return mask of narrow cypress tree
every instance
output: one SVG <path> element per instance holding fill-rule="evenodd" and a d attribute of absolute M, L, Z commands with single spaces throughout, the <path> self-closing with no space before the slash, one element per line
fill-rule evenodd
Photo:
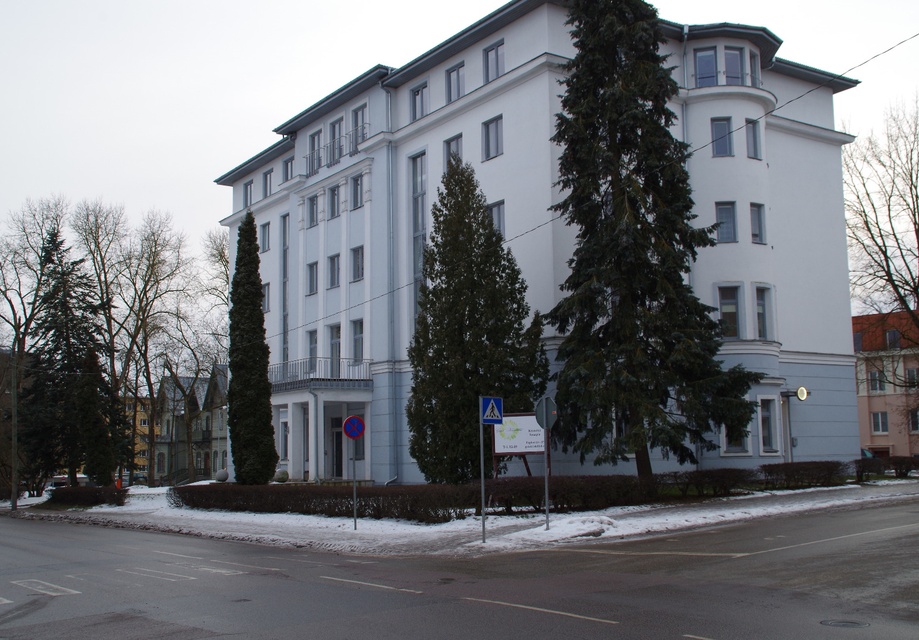
<path fill-rule="evenodd" d="M 271 404 L 271 386 L 268 376 L 269 354 L 264 323 L 262 284 L 259 269 L 259 251 L 255 221 L 249 210 L 239 228 L 235 269 L 231 286 L 229 318 L 230 328 L 228 406 L 228 424 L 236 481 L 241 484 L 267 484 L 274 475 L 279 457 L 274 444 Z"/>
<path fill-rule="evenodd" d="M 541 343 L 543 320 L 536 312 L 528 328 L 524 325 L 531 312 L 525 300 L 526 284 L 510 250 L 503 246 L 501 235 L 495 227 L 471 166 L 452 158 L 438 190 L 438 200 L 432 207 L 433 229 L 424 254 L 423 275 L 415 333 L 407 355 L 413 368 L 412 394 L 406 409 L 410 432 L 410 453 L 429 482 L 466 483 L 480 476 L 478 396 L 483 395 L 503 397 L 506 413 L 530 411 L 545 389 L 549 366 Z M 486 429 L 485 451 L 491 451 L 491 429 Z M 486 464 L 486 475 L 491 475 L 490 465 Z"/>
<path fill-rule="evenodd" d="M 724 425 L 732 435 L 745 431 L 754 409 L 743 397 L 758 375 L 737 367 L 724 371 L 717 357 L 721 342 L 719 325 L 709 316 L 713 310 L 698 300 L 687 283 L 687 275 L 699 249 L 713 245 L 712 228 L 694 228 L 688 175 L 686 170 L 687 146 L 669 133 L 675 119 L 667 103 L 679 90 L 658 48 L 665 40 L 655 9 L 641 0 L 572 0 L 568 20 L 577 51 L 567 66 L 566 87 L 553 141 L 562 146 L 559 184 L 566 198 L 554 208 L 579 230 L 569 276 L 561 288 L 568 293 L 549 314 L 547 321 L 565 335 L 557 355 L 563 365 L 558 375 L 557 396 L 559 418 L 553 433 L 556 442 L 585 456 L 595 454 L 595 463 L 616 462 L 634 451 L 639 478 L 652 476 L 649 447 L 675 454 L 680 463 L 695 462 L 693 444 L 709 451 L 717 446 L 706 436 Z"/>

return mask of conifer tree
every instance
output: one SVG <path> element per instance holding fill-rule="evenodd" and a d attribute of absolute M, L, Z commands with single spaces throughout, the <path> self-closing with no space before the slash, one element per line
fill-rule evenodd
<path fill-rule="evenodd" d="M 548 322 L 564 334 L 557 356 L 563 364 L 557 379 L 558 422 L 553 430 L 553 440 L 584 458 L 592 454 L 597 464 L 625 459 L 625 453 L 635 452 L 639 478 L 652 476 L 649 447 L 676 456 L 680 463 L 696 461 L 692 444 L 709 451 L 717 446 L 707 435 L 724 426 L 731 435 L 745 432 L 754 408 L 743 397 L 758 376 L 739 367 L 723 370 L 717 356 L 721 343 L 719 326 L 688 285 L 688 274 L 699 249 L 713 245 L 712 228 L 695 228 L 687 170 L 687 146 L 670 135 L 675 119 L 667 104 L 679 92 L 658 46 L 665 41 L 655 9 L 641 0 L 572 0 L 568 13 L 577 55 L 566 65 L 565 91 L 553 141 L 562 146 L 558 183 L 566 197 L 555 207 L 578 232 L 569 276 L 561 287 L 567 294 L 548 315 Z"/>
<path fill-rule="evenodd" d="M 248 210 L 239 228 L 235 267 L 231 285 L 229 318 L 230 328 L 228 404 L 228 426 L 236 481 L 241 484 L 267 484 L 274 475 L 279 457 L 274 444 L 271 404 L 271 385 L 268 377 L 269 355 L 264 321 L 262 284 L 259 269 L 259 249 L 255 222 L 252 212 Z"/>
<path fill-rule="evenodd" d="M 78 472 L 85 463 L 87 476 L 99 485 L 110 485 L 116 467 L 114 431 L 121 425 L 113 416 L 113 399 L 99 363 L 104 350 L 101 338 L 101 318 L 107 302 L 98 299 L 90 277 L 83 269 L 83 260 L 70 260 L 59 227 L 52 227 L 44 239 L 41 259 L 46 279 L 40 312 L 35 321 L 36 346 L 33 351 L 35 359 L 30 385 L 23 397 L 24 418 L 23 438 L 31 471 L 45 477 L 65 468 L 71 484 L 76 484 Z"/>
<path fill-rule="evenodd" d="M 525 299 L 526 284 L 510 250 L 503 246 L 501 235 L 495 227 L 471 166 L 454 157 L 449 163 L 432 210 L 433 228 L 424 254 L 423 281 L 420 289 L 415 333 L 407 355 L 413 369 L 412 394 L 406 410 L 410 433 L 410 453 L 429 482 L 462 483 L 478 478 L 480 472 L 478 396 L 504 397 L 504 409 L 507 413 L 532 411 L 535 401 L 544 393 L 549 366 L 541 342 L 543 322 L 538 312 L 525 327 L 531 313 Z M 486 429 L 485 451 L 491 451 L 491 431 Z M 486 462 L 486 474 L 491 476 L 491 465 Z"/>

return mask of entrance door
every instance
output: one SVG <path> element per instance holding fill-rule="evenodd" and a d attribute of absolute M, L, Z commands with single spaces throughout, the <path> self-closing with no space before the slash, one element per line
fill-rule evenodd
<path fill-rule="evenodd" d="M 332 438 L 332 458 L 331 462 L 332 470 L 332 476 L 335 478 L 344 478 L 343 470 L 344 466 L 343 462 L 344 458 L 343 436 L 342 427 L 342 418 L 331 418 Z"/>

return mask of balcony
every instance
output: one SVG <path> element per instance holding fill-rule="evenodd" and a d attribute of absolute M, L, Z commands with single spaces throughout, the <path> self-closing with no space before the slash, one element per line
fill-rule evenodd
<path fill-rule="evenodd" d="M 273 392 L 287 391 L 300 389 L 372 389 L 372 378 L 370 372 L 370 360 L 355 360 L 343 358 L 308 358 L 299 360 L 269 365 L 269 377 Z"/>

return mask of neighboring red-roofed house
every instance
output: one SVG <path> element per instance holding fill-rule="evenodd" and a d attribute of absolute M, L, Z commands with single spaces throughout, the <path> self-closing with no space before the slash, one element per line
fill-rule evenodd
<path fill-rule="evenodd" d="M 855 316 L 852 320 L 854 345 L 857 359 L 858 412 L 862 447 L 877 457 L 900 456 L 919 456 L 919 329 L 908 312 Z"/>

